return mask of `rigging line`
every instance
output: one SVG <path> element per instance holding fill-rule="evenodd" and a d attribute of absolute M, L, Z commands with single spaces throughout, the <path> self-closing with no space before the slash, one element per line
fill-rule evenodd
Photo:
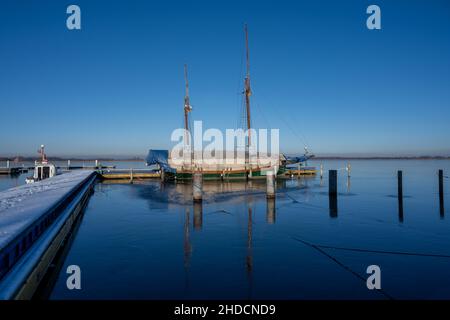
<path fill-rule="evenodd" d="M 262 107 L 261 107 L 259 102 L 258 99 L 253 98 L 254 104 L 258 110 L 260 115 L 262 116 L 263 120 L 265 123 L 267 127 L 267 129 L 272 128 L 271 124 L 267 117 L 266 118 L 265 112 L 264 112 Z"/>
<path fill-rule="evenodd" d="M 239 98 L 240 98 L 237 111 L 236 125 L 236 129 L 240 128 L 241 126 L 242 120 L 244 116 L 243 115 L 243 106 L 242 108 L 243 102 L 243 98 L 242 94 L 239 94 Z"/>
<path fill-rule="evenodd" d="M 243 101 L 243 95 L 239 93 L 238 95 L 237 112 L 236 124 L 236 128 L 240 128 L 242 123 L 245 116 L 244 114 Z"/>
<path fill-rule="evenodd" d="M 246 112 L 245 103 L 244 99 L 245 99 L 243 94 L 241 94 L 241 106 L 240 120 L 238 128 L 242 128 L 242 130 L 245 126 Z"/>
<path fill-rule="evenodd" d="M 303 138 L 295 131 L 294 130 L 286 120 L 281 116 L 280 117 L 280 118 L 286 125 L 291 131 L 301 142 L 305 146 L 307 146 L 308 145 L 306 139 L 305 140 L 303 136 Z"/>
<path fill-rule="evenodd" d="M 239 73 L 237 81 L 236 91 L 238 96 L 237 101 L 237 119 L 238 123 L 236 128 L 239 128 L 241 125 L 242 110 L 243 106 L 242 84 L 242 80 L 244 77 L 243 67 L 244 63 L 244 48 L 242 44 L 240 46 L 240 66 Z"/>
<path fill-rule="evenodd" d="M 359 279 L 365 283 L 366 283 L 366 279 L 358 273 L 347 266 L 334 257 L 327 253 L 319 247 L 311 243 L 305 241 L 301 239 L 294 237 L 292 237 L 293 239 L 302 243 L 316 250 L 327 257 L 333 261 L 345 270 L 349 272 Z M 383 289 L 379 289 L 377 290 L 390 300 L 394 300 L 394 298 L 390 295 Z"/>
<path fill-rule="evenodd" d="M 280 116 L 281 121 L 283 121 L 283 122 L 300 141 L 302 143 L 306 146 L 306 141 L 301 137 L 297 134 L 291 126 L 284 118 Z"/>

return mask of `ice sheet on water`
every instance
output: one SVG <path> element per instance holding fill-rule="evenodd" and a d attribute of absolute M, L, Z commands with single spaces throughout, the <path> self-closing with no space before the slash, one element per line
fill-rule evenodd
<path fill-rule="evenodd" d="M 41 181 L 0 192 L 0 249 L 4 247 L 17 233 L 22 231 L 64 197 L 70 191 L 90 175 L 92 171 L 84 171 L 74 171 L 60 175 Z"/>

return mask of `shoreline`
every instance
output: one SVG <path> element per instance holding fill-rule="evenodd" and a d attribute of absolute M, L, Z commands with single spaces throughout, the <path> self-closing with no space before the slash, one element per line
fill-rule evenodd
<path fill-rule="evenodd" d="M 428 156 L 406 157 L 398 156 L 400 157 L 378 156 L 363 157 L 347 156 L 319 156 L 309 159 L 313 161 L 318 160 L 450 160 L 450 156 Z M 68 161 L 68 160 L 77 162 L 86 161 L 113 162 L 145 162 L 144 158 L 117 159 L 111 158 L 71 158 L 49 157 L 48 160 L 51 161 Z M 18 157 L 20 162 L 33 162 L 38 158 L 34 157 Z M 0 157 L 0 161 L 14 161 L 15 157 Z"/>

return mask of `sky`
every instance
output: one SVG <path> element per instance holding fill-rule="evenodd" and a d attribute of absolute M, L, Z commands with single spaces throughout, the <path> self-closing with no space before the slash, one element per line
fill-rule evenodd
<path fill-rule="evenodd" d="M 66 1 L 35 0 L 31 1 L 2 0 L 0 6 L 0 156 L 19 155 L 34 155 L 39 145 L 45 144 L 48 156 L 74 156 L 145 155 L 148 149 L 168 149 L 174 144 L 169 140 L 173 130 L 183 126 L 184 64 L 188 64 L 193 120 L 203 120 L 203 128 L 234 128 L 240 123 L 245 51 L 243 27 L 246 22 L 249 30 L 252 124 L 255 128 L 280 128 L 280 151 L 292 154 L 302 153 L 305 146 L 318 155 L 450 155 L 450 2 L 412 0 L 278 1 L 121 1 L 78 0 Z M 67 30 L 67 8 L 71 3 L 81 7 L 81 30 Z M 373 3 L 381 8 L 381 30 L 368 30 L 366 8 Z"/>

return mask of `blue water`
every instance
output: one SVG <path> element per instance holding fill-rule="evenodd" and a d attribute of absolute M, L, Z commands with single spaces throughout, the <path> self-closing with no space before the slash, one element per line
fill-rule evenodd
<path fill-rule="evenodd" d="M 348 161 L 323 161 L 325 173 L 322 181 L 319 176 L 278 182 L 276 203 L 266 201 L 263 182 L 204 183 L 204 204 L 192 205 L 192 185 L 149 181 L 137 184 L 97 184 L 49 298 L 57 299 L 313 299 L 450 299 L 450 213 L 447 208 L 441 214 L 439 204 L 437 170 L 442 168 L 447 176 L 450 172 L 450 161 L 438 160 L 351 160 L 351 179 L 343 169 Z M 329 207 L 327 169 L 339 169 L 337 211 Z M 78 265 L 81 269 L 82 290 L 67 290 L 65 269 L 70 265 Z M 381 290 L 369 290 L 366 285 L 368 265 L 378 265 L 381 270 Z M 403 213 L 399 214 L 396 170 L 403 170 Z M 448 180 L 444 178 L 446 204 L 450 209 Z M 319 161 L 309 163 L 319 167 Z"/>
<path fill-rule="evenodd" d="M 450 170 L 450 161 L 351 161 L 352 169 L 349 184 L 345 170 L 339 170 L 339 189 L 337 214 L 330 211 L 327 189 L 327 176 L 321 181 L 319 177 L 279 182 L 275 209 L 266 201 L 263 183 L 205 183 L 204 203 L 200 206 L 192 206 L 190 184 L 161 184 L 158 180 L 141 184 L 98 184 L 50 297 L 54 299 L 239 299 L 389 299 L 450 299 L 450 221 L 448 209 L 441 216 L 438 198 L 437 169 Z M 79 265 L 82 271 L 82 290 L 69 291 L 66 287 L 66 267 L 72 264 Z M 366 284 L 366 267 L 377 264 L 381 270 L 381 290 L 368 290 Z M 404 209 L 402 218 L 398 211 L 396 169 L 404 171 Z M 324 161 L 325 170 L 345 167 L 346 161 Z M 405 255 L 400 253 L 448 255 L 444 257 Z M 388 253 L 365 252 L 366 250 L 392 252 Z M 316 247 L 317 245 L 336 247 L 340 249 Z M 341 248 L 359 249 L 363 251 L 348 251 Z"/>

